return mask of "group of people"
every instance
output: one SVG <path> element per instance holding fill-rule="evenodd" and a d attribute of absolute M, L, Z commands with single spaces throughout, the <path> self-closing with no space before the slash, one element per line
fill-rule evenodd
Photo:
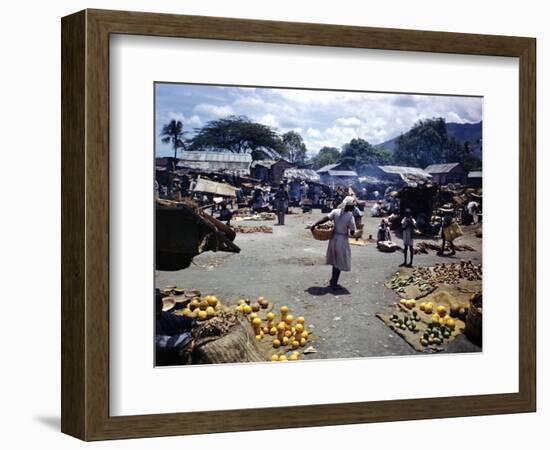
<path fill-rule="evenodd" d="M 354 213 L 357 209 L 357 200 L 351 191 L 335 209 L 312 225 L 310 230 L 329 221 L 333 221 L 333 232 L 326 251 L 326 264 L 332 266 L 332 271 L 329 286 L 332 290 L 340 289 L 339 280 L 342 271 L 351 271 L 351 249 L 348 238 L 358 236 L 357 218 Z M 417 223 L 410 208 L 405 208 L 403 217 L 400 222 L 402 234 L 404 259 L 400 267 L 412 267 L 414 256 L 414 240 L 415 234 L 420 234 Z M 445 205 L 438 210 L 442 216 L 442 226 L 441 230 L 442 244 L 438 254 L 443 255 L 448 245 L 450 249 L 449 256 L 455 255 L 456 251 L 453 240 L 456 233 L 455 211 L 452 205 Z M 390 227 L 388 220 L 383 218 L 378 228 L 377 238 L 378 242 L 391 240 Z"/>
<path fill-rule="evenodd" d="M 258 188 L 254 191 L 252 199 L 252 210 L 256 212 L 265 212 L 273 209 L 277 215 L 277 225 L 284 225 L 285 215 L 289 206 L 290 197 L 287 189 L 285 183 L 281 182 L 276 190 L 272 190 L 268 192 L 264 189 Z"/>

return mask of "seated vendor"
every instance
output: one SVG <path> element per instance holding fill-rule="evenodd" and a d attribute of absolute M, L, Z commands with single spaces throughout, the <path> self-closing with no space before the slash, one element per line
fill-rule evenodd
<path fill-rule="evenodd" d="M 371 211 L 371 213 L 372 217 L 379 217 L 383 215 L 383 206 L 382 201 L 378 201 L 372 206 Z"/>
<path fill-rule="evenodd" d="M 162 297 L 159 289 L 155 289 L 155 296 L 156 321 L 155 332 L 155 365 L 159 366 L 168 365 L 186 364 L 185 349 L 192 340 L 191 331 L 196 320 L 183 316 L 178 316 L 169 312 L 163 311 L 163 306 Z"/>
<path fill-rule="evenodd" d="M 391 237 L 389 224 L 387 220 L 383 218 L 379 225 L 378 229 L 377 238 L 377 242 L 386 241 L 391 241 Z"/>
<path fill-rule="evenodd" d="M 233 213 L 228 209 L 227 204 L 225 201 L 220 204 L 219 220 L 226 223 L 229 227 L 230 226 L 230 222 L 233 216 Z"/>

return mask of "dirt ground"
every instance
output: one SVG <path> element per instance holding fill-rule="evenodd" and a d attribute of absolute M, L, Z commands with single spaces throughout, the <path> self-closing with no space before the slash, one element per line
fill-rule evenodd
<path fill-rule="evenodd" d="M 304 315 L 315 337 L 312 343 L 318 352 L 306 356 L 302 359 L 324 359 L 406 355 L 418 353 L 374 315 L 386 311 L 399 297 L 383 286 L 384 281 L 394 273 L 403 259 L 402 252 L 380 253 L 373 242 L 363 246 L 352 246 L 352 272 L 342 272 L 339 283 L 346 289 L 334 292 L 327 288 L 331 267 L 325 265 L 326 242 L 314 240 L 306 226 L 323 216 L 319 210 L 304 214 L 295 209 L 296 214 L 287 214 L 284 226 L 276 226 L 274 221 L 247 221 L 235 222 L 241 225 L 268 225 L 273 227 L 273 233 L 238 234 L 235 242 L 242 249 L 240 254 L 210 252 L 197 256 L 189 269 L 173 272 L 157 271 L 155 276 L 157 288 L 172 284 L 189 289 L 198 289 L 204 294 L 215 294 L 225 303 L 235 303 L 236 299 L 264 296 L 278 306 L 287 305 L 294 316 Z M 463 259 L 481 263 L 481 239 L 474 236 L 472 227 L 464 227 L 465 235 L 455 243 L 471 245 L 476 251 L 457 252 L 454 257 L 439 256 L 434 252 L 414 256 L 414 265 L 428 266 L 438 262 L 456 262 Z M 482 350 L 462 335 L 448 345 L 446 352 L 474 352 Z M 375 235 L 380 218 L 371 218 L 367 209 L 363 218 L 365 239 L 370 234 Z M 392 235 L 393 240 L 400 244 L 400 239 Z"/>

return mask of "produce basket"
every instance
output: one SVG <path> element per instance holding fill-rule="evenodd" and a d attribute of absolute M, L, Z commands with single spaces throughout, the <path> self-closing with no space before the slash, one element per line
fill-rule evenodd
<path fill-rule="evenodd" d="M 379 251 L 388 253 L 395 252 L 398 248 L 397 244 L 391 241 L 380 241 L 377 243 L 377 247 Z"/>
<path fill-rule="evenodd" d="M 312 227 L 311 230 L 313 237 L 317 240 L 323 241 L 330 240 L 332 237 L 334 229 L 332 228 L 326 228 Z"/>
<path fill-rule="evenodd" d="M 467 314 L 465 320 L 465 334 L 474 342 L 481 345 L 482 339 L 482 296 L 481 292 L 476 294 L 473 294 L 470 300 L 470 306 Z"/>

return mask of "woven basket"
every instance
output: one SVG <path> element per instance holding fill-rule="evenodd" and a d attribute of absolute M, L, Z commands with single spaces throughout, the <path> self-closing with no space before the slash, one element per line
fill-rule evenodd
<path fill-rule="evenodd" d="M 313 236 L 316 240 L 324 241 L 329 240 L 332 238 L 333 234 L 333 228 L 329 229 L 322 229 L 315 227 L 310 229 L 312 230 L 311 231 Z"/>
<path fill-rule="evenodd" d="M 468 310 L 465 320 L 465 334 L 474 342 L 481 345 L 482 339 L 482 307 L 475 306 L 481 298 L 481 294 L 474 294 L 470 300 L 470 306 Z"/>

